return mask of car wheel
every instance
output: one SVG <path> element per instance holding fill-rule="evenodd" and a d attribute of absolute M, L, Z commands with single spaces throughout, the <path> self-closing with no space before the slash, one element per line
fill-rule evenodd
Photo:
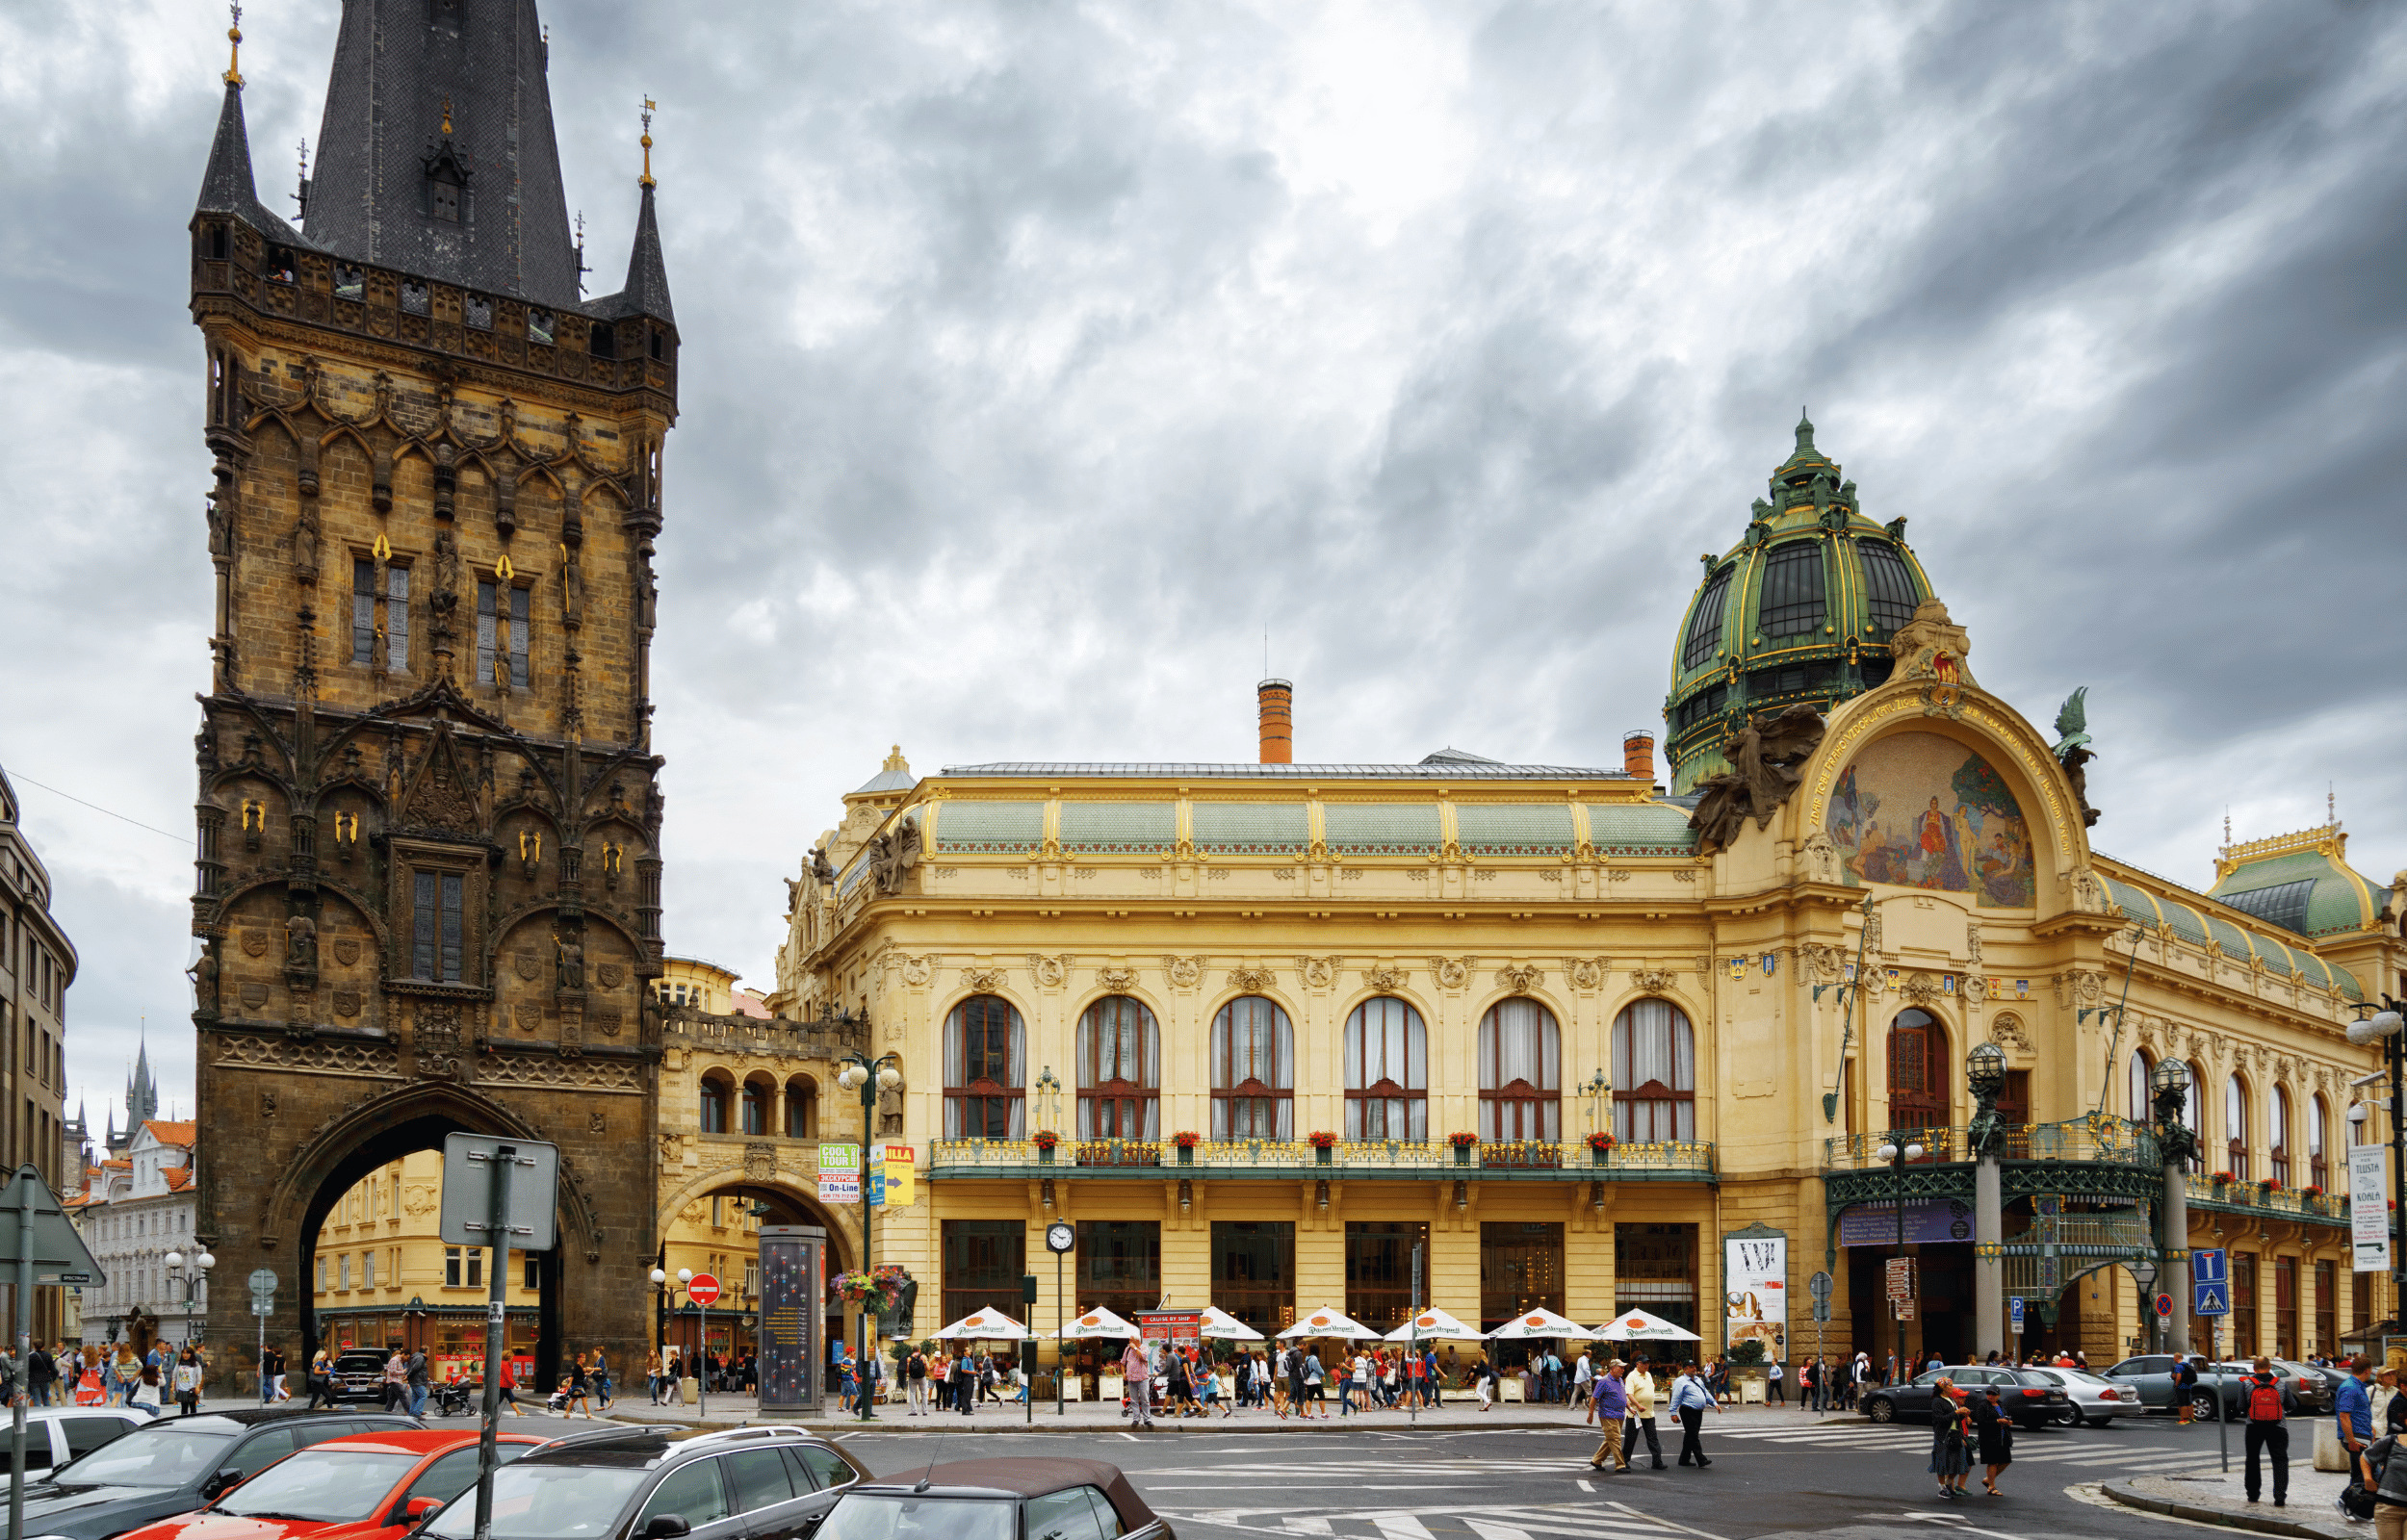
<path fill-rule="evenodd" d="M 1894 1404 L 1886 1398 L 1876 1398 L 1867 1401 L 1864 1406 L 1865 1415 L 1872 1423 L 1883 1424 L 1893 1423 L 1896 1414 Z"/>
<path fill-rule="evenodd" d="M 2193 1412 L 2196 1418 L 2207 1421 L 2214 1421 L 2217 1414 L 2217 1402 L 2214 1395 L 2211 1392 L 2199 1391 L 2192 1394 L 2191 1401 Z"/>
<path fill-rule="evenodd" d="M 2069 1427 L 2084 1425 L 2087 1420 L 2079 1405 L 2069 1405 L 2057 1414 L 2054 1420 L 2056 1425 Z"/>

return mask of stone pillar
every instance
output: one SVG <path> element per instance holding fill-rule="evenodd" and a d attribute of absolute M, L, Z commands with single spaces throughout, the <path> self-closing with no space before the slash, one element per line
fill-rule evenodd
<path fill-rule="evenodd" d="M 2172 1296 L 2176 1307 L 2165 1322 L 2164 1351 L 2177 1355 L 2189 1352 L 2188 1313 L 2181 1304 L 2190 1296 L 2190 1270 L 2187 1237 L 2186 1155 L 2169 1155 L 2164 1168 L 2165 1191 L 2162 1205 L 2162 1263 L 2159 1273 L 2158 1290 Z M 2143 1300 L 2143 1309 L 2153 1316 L 2154 1299 Z"/>
<path fill-rule="evenodd" d="M 1984 1358 L 1993 1350 L 2003 1355 L 2006 1350 L 2005 1308 L 2003 1298 L 2002 1261 L 1997 1249 L 2002 1244 L 2002 1167 L 1994 1147 L 1980 1155 L 1976 1171 L 1975 1239 L 1976 1243 L 1976 1354 Z"/>

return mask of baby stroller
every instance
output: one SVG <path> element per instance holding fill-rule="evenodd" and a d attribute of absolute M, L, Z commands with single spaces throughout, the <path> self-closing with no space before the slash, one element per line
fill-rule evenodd
<path fill-rule="evenodd" d="M 482 1388 L 464 1381 L 445 1381 L 435 1387 L 435 1415 L 443 1417 L 455 1417 L 468 1415 L 472 1406 L 472 1395 Z"/>

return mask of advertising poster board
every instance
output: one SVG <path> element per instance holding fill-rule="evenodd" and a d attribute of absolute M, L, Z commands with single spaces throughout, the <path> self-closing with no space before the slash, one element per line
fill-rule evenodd
<path fill-rule="evenodd" d="M 2353 1271 L 2389 1271 L 2393 1266 L 2389 1202 L 2386 1196 L 2386 1148 L 2379 1144 L 2359 1144 L 2348 1149 L 2349 1186 L 2352 1233 Z"/>
<path fill-rule="evenodd" d="M 1787 1237 L 1768 1231 L 1761 1233 L 1741 1232 L 1724 1237 L 1725 1348 L 1734 1350 L 1747 1341 L 1760 1341 L 1767 1358 L 1784 1358 L 1787 1322 Z"/>
<path fill-rule="evenodd" d="M 916 1146 L 905 1143 L 887 1143 L 883 1147 L 884 1204 L 888 1207 L 907 1207 L 915 1203 Z"/>
<path fill-rule="evenodd" d="M 821 1404 L 821 1378 L 815 1371 L 823 1334 L 824 1290 L 822 1265 L 826 1231 L 816 1226 L 764 1225 L 760 1232 L 760 1288 L 758 1336 L 760 1408 L 764 1414 L 816 1413 Z"/>
<path fill-rule="evenodd" d="M 855 1204 L 861 1202 L 861 1145 L 847 1142 L 823 1142 L 818 1147 L 819 1165 L 817 1182 L 818 1194 L 822 1202 Z"/>
<path fill-rule="evenodd" d="M 1147 1342 L 1162 1342 L 1176 1350 L 1200 1346 L 1204 1318 L 1201 1312 L 1157 1311 L 1136 1313 L 1135 1322 Z"/>

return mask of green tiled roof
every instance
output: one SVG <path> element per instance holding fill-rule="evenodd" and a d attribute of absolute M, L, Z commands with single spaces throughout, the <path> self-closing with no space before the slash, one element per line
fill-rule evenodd
<path fill-rule="evenodd" d="M 1065 802 L 1061 805 L 1059 840 L 1064 850 L 1087 853 L 1148 853 L 1171 850 L 1176 841 L 1176 804 L 1169 802 Z"/>
<path fill-rule="evenodd" d="M 1042 801 L 962 801 L 941 802 L 937 814 L 933 849 L 971 852 L 1008 852 L 1033 850 L 1042 843 L 1045 807 Z"/>
<path fill-rule="evenodd" d="M 2244 964 L 2253 955 L 2245 934 L 2226 920 L 2210 915 L 2207 921 L 2213 939 L 2226 956 Z"/>
<path fill-rule="evenodd" d="M 1543 804 L 1462 804 L 1456 808 L 1460 843 L 1469 853 L 1487 855 L 1546 855 L 1570 851 L 1573 845 L 1573 825 L 1569 808 L 1564 803 Z M 1335 804 L 1327 810 L 1333 816 Z"/>
<path fill-rule="evenodd" d="M 2105 882 L 2110 895 L 2123 914 L 2152 929 L 2160 922 L 2161 915 L 2151 896 L 2142 891 L 2107 877 Z"/>
<path fill-rule="evenodd" d="M 1308 814 L 1305 803 L 1257 803 L 1197 801 L 1191 806 L 1193 843 L 1201 851 L 1233 853 L 1272 853 L 1304 849 L 1308 845 Z"/>
<path fill-rule="evenodd" d="M 1331 850 L 1345 853 L 1418 853 L 1436 851 L 1443 844 L 1439 809 L 1436 803 L 1329 803 L 1322 806 L 1326 841 Z"/>
<path fill-rule="evenodd" d="M 2389 895 L 2318 847 L 2281 851 L 2254 860 L 2246 860 L 2217 881 L 2210 895 L 2311 937 L 2354 932 L 2385 906 Z"/>
<path fill-rule="evenodd" d="M 2179 904 L 2164 904 L 2160 906 L 2177 936 L 2192 944 L 2203 946 L 2209 937 L 2201 914 L 2187 906 Z"/>
<path fill-rule="evenodd" d="M 1689 827 L 1689 810 L 1669 802 L 1589 807 L 1592 844 L 1600 855 L 1648 856 L 1693 854 L 1698 834 Z"/>
<path fill-rule="evenodd" d="M 2152 928 L 2162 920 L 2177 936 L 2197 945 L 2210 940 L 2227 957 L 2243 964 L 2259 961 L 2269 975 L 2282 978 L 2297 977 L 2306 983 L 2338 990 L 2348 1000 L 2362 999 L 2361 987 L 2347 970 L 2330 965 L 2308 946 L 2297 946 L 2241 927 L 2204 904 L 2194 907 L 2173 899 L 2158 899 L 2149 892 L 2101 873 L 2116 910 L 2126 917 Z M 2252 909 L 2240 911 L 2262 926 L 2275 923 L 2270 917 Z M 2285 884 L 2297 881 L 2291 871 L 2278 872 Z M 2274 865 L 2270 860 L 2243 870 Z M 2219 890 L 2215 896 L 2229 903 L 2229 897 Z"/>

